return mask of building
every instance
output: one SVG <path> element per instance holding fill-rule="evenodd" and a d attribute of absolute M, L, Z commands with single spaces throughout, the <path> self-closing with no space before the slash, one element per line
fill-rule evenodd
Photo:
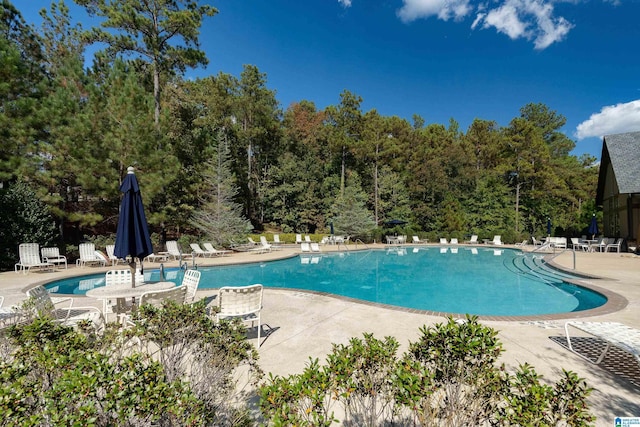
<path fill-rule="evenodd" d="M 596 199 L 596 205 L 601 206 L 603 213 L 603 235 L 609 237 L 622 237 L 630 241 L 637 241 L 640 231 L 640 131 L 620 134 L 608 135 L 603 138 L 603 144 Z"/>

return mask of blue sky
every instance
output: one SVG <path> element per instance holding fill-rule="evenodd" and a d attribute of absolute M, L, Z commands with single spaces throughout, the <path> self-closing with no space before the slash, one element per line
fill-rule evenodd
<path fill-rule="evenodd" d="M 576 142 L 575 155 L 586 153 L 600 157 L 602 135 L 640 130 L 640 24 L 640 0 L 493 0 L 485 2 L 460 0 L 200 0 L 217 8 L 220 13 L 204 21 L 200 40 L 210 62 L 207 68 L 187 71 L 186 78 L 200 77 L 223 72 L 239 76 L 244 64 L 253 64 L 267 76 L 268 88 L 274 89 L 283 109 L 300 100 L 313 101 L 319 109 L 339 102 L 339 95 L 345 88 L 363 98 L 362 111 L 373 109 L 384 115 L 395 115 L 410 120 L 416 113 L 429 123 L 447 124 L 454 118 L 464 132 L 475 118 L 494 120 L 503 127 L 518 115 L 520 108 L 530 102 L 545 104 L 568 119 L 563 131 Z M 29 22 L 40 23 L 36 11 L 51 4 L 46 0 L 17 0 L 15 4 Z M 92 24 L 80 10 L 67 0 L 73 18 L 82 22 L 85 29 Z"/>

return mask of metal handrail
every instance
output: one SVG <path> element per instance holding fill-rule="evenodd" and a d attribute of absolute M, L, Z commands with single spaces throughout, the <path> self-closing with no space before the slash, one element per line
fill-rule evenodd
<path fill-rule="evenodd" d="M 367 245 L 360 239 L 356 239 L 354 242 L 356 246 L 357 249 L 358 243 L 359 243 L 363 245 L 366 249 L 369 249 L 368 245 Z"/>

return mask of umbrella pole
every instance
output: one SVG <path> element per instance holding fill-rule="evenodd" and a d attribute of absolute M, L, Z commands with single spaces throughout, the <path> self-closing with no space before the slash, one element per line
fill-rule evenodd
<path fill-rule="evenodd" d="M 134 259 L 132 257 L 131 263 L 130 261 L 129 266 L 131 270 L 131 280 L 132 288 L 134 288 L 136 287 L 135 283 L 136 269 L 136 263 Z"/>

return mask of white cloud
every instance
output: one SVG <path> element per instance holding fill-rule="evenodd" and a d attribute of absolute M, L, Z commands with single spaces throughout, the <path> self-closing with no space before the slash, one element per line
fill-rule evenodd
<path fill-rule="evenodd" d="M 478 13 L 472 25 L 472 30 L 482 24 L 482 28 L 494 27 L 499 32 L 505 34 L 513 40 L 524 37 L 528 40 L 533 40 L 535 49 L 541 50 L 556 42 L 563 40 L 574 25 L 562 17 L 555 17 L 552 3 L 541 0 L 506 0 L 501 5 L 486 12 Z"/>
<path fill-rule="evenodd" d="M 404 22 L 411 22 L 420 18 L 427 18 L 431 16 L 436 16 L 440 19 L 445 21 L 452 19 L 459 21 L 471 12 L 473 9 L 470 4 L 470 0 L 403 0 L 403 6 L 397 13 L 398 17 Z"/>
<path fill-rule="evenodd" d="M 640 131 L 640 100 L 634 100 L 634 101 L 603 107 L 600 112 L 592 114 L 589 119 L 579 124 L 576 129 L 575 135 L 578 140 L 590 137 L 602 137 L 606 135 L 636 131 Z"/>
<path fill-rule="evenodd" d="M 427 18 L 434 16 L 445 21 L 452 19 L 458 21 L 475 12 L 476 16 L 471 26 L 472 29 L 481 28 L 485 29 L 492 28 L 514 40 L 521 38 L 533 41 L 535 49 L 542 50 L 554 43 L 563 40 L 574 25 L 562 17 L 554 16 L 553 0 L 499 0 L 495 3 L 481 3 L 476 6 L 471 5 L 471 0 L 403 0 L 403 5 L 396 13 L 403 22 L 409 22 L 422 18 Z"/>
<path fill-rule="evenodd" d="M 350 0 L 338 0 L 338 1 L 342 6 L 346 8 L 351 6 L 352 5 L 352 1 Z"/>

